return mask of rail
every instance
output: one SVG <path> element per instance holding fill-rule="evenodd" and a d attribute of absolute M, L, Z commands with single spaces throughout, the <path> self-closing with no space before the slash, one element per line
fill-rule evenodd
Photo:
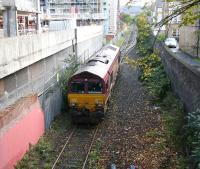
<path fill-rule="evenodd" d="M 98 126 L 97 126 L 94 131 L 91 129 L 86 129 L 88 130 L 83 129 L 73 128 L 70 134 L 66 137 L 66 141 L 63 147 L 55 161 L 51 169 L 54 169 L 62 167 L 63 166 L 59 166 L 64 164 L 65 167 L 74 167 L 78 168 L 85 169 L 87 165 L 88 159 L 89 156 L 93 145 L 95 140 L 98 129 Z M 87 147 L 89 148 L 85 151 L 80 151 L 80 147 L 81 149 L 81 150 L 86 148 Z M 76 152 L 76 157 L 72 155 L 75 151 Z M 77 152 L 78 153 L 80 154 L 77 155 Z M 90 136 L 91 134 L 92 136 L 92 137 Z M 91 133 L 92 131 L 92 135 Z M 77 141 L 78 139 L 78 143 Z"/>
<path fill-rule="evenodd" d="M 114 164 L 112 164 L 111 167 L 111 169 L 117 169 L 117 166 Z M 127 169 L 136 169 L 136 166 L 134 165 L 130 165 L 130 168 Z"/>

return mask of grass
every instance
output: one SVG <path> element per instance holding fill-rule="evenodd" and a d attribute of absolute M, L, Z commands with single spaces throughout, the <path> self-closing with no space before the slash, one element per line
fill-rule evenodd
<path fill-rule="evenodd" d="M 89 162 L 89 169 L 95 169 L 93 168 L 97 169 L 98 167 L 98 162 L 100 158 L 100 150 L 102 146 L 102 144 L 103 144 L 101 140 L 97 140 L 95 147 L 94 147 L 90 153 L 88 160 Z"/>
<path fill-rule="evenodd" d="M 185 145 L 184 126 L 186 122 L 185 121 L 185 114 L 182 102 L 178 99 L 177 98 L 171 91 L 167 92 L 166 97 L 159 103 L 158 103 L 161 108 L 162 114 L 162 122 L 164 127 L 164 131 L 167 142 L 167 146 L 171 147 L 169 148 L 179 153 L 176 156 L 175 161 L 171 160 L 171 163 L 175 165 L 177 169 L 182 168 L 180 169 L 184 169 L 187 168 L 188 164 L 187 162 L 187 158 L 184 156 L 183 151 Z"/>
<path fill-rule="evenodd" d="M 115 45 L 119 47 L 121 47 L 123 44 L 125 40 L 124 36 L 123 38 L 122 36 L 116 43 Z"/>
<path fill-rule="evenodd" d="M 193 60 L 200 64 L 200 58 L 196 58 Z"/>

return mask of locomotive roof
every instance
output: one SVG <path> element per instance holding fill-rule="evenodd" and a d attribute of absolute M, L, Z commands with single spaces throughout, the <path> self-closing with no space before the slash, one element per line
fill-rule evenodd
<path fill-rule="evenodd" d="M 111 65 L 115 59 L 118 52 L 119 52 L 119 48 L 116 46 L 110 44 L 104 47 L 92 57 L 84 64 L 79 68 L 73 76 L 86 72 L 96 75 L 103 79 L 107 73 Z"/>

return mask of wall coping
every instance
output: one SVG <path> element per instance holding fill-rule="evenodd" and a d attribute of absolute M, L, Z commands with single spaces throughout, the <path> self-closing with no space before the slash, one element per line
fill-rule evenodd
<path fill-rule="evenodd" d="M 200 77 L 200 64 L 199 64 L 193 60 L 192 59 L 189 55 L 181 51 L 176 52 L 172 52 L 169 48 L 162 43 L 162 45 L 164 48 L 170 55 L 181 63 L 195 74 L 199 77 Z"/>

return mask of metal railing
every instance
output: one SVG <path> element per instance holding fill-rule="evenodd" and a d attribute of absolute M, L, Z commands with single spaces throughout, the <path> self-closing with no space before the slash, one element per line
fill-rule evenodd
<path fill-rule="evenodd" d="M 59 20 L 64 19 L 106 19 L 106 15 L 103 13 L 92 13 L 94 14 L 86 13 L 55 13 L 51 14 L 43 14 L 42 19 L 46 19 L 51 20 L 51 19 L 55 20 L 55 19 Z"/>

